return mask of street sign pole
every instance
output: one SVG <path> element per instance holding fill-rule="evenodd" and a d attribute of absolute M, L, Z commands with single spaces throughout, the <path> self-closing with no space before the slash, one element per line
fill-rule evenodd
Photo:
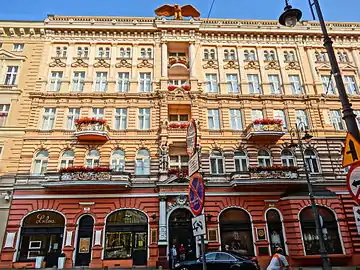
<path fill-rule="evenodd" d="M 201 246 L 202 262 L 203 270 L 207 270 L 206 259 L 205 254 L 205 250 L 204 235 L 201 235 Z"/>

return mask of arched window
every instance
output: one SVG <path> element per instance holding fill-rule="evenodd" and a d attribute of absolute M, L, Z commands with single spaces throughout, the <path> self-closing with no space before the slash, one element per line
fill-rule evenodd
<path fill-rule="evenodd" d="M 149 48 L 147 50 L 147 58 L 150 58 L 148 59 L 152 58 L 152 50 L 153 49 Z"/>
<path fill-rule="evenodd" d="M 296 61 L 295 55 L 294 51 L 290 51 L 289 56 L 289 61 Z"/>
<path fill-rule="evenodd" d="M 230 53 L 229 59 L 232 60 L 236 60 L 236 54 L 234 49 L 232 49 L 231 48 Z"/>
<path fill-rule="evenodd" d="M 60 168 L 64 168 L 73 167 L 74 165 L 74 152 L 71 150 L 66 150 L 63 154 L 61 158 L 60 164 Z"/>
<path fill-rule="evenodd" d="M 211 60 L 215 60 L 216 58 L 216 56 L 215 49 L 211 49 L 210 52 L 210 58 Z"/>
<path fill-rule="evenodd" d="M 283 227 L 279 212 L 277 210 L 271 209 L 266 212 L 266 217 L 268 232 L 269 239 L 270 241 L 271 249 L 272 255 L 278 246 L 279 247 L 281 248 L 285 251 L 284 238 L 283 231 Z"/>
<path fill-rule="evenodd" d="M 224 51 L 224 60 L 229 60 L 229 52 L 226 48 Z"/>
<path fill-rule="evenodd" d="M 245 152 L 243 151 L 238 151 L 234 153 L 235 171 L 237 172 L 241 172 L 248 171 L 248 158 Z"/>
<path fill-rule="evenodd" d="M 286 149 L 284 149 L 281 153 L 281 157 L 282 165 L 287 167 L 291 166 L 295 166 L 296 164 L 295 158 L 293 154 L 290 150 Z"/>
<path fill-rule="evenodd" d="M 238 253 L 246 255 L 254 255 L 254 246 L 252 233 L 252 229 L 250 217 L 248 213 L 241 209 L 232 208 L 226 210 L 222 212 L 219 218 L 222 249 L 223 251 L 227 244 L 231 250 Z"/>
<path fill-rule="evenodd" d="M 146 265 L 147 259 L 147 242 L 148 220 L 145 214 L 136 210 L 127 209 L 117 211 L 109 215 L 106 220 L 105 236 L 104 259 L 130 259 L 135 257 L 139 265 Z"/>
<path fill-rule="evenodd" d="M 36 175 L 43 175 L 45 172 L 46 174 L 48 163 L 48 151 L 46 150 L 40 150 L 36 155 L 34 159 L 33 170 L 33 174 Z"/>
<path fill-rule="evenodd" d="M 267 61 L 271 59 L 269 59 L 269 55 L 268 51 L 264 51 L 264 59 Z"/>
<path fill-rule="evenodd" d="M 321 57 L 318 51 L 316 51 L 315 54 L 316 62 L 321 62 Z"/>
<path fill-rule="evenodd" d="M 255 61 L 256 59 L 255 51 L 253 50 L 251 50 L 249 55 L 249 59 L 252 61 Z"/>
<path fill-rule="evenodd" d="M 209 59 L 209 53 L 208 49 L 204 49 L 204 59 L 207 60 Z"/>
<path fill-rule="evenodd" d="M 289 61 L 289 55 L 287 51 L 284 51 L 284 60 L 285 62 Z"/>
<path fill-rule="evenodd" d="M 337 221 L 332 211 L 325 207 L 317 206 L 318 211 L 320 216 L 320 221 L 323 225 L 322 228 L 322 232 L 324 236 L 325 244 L 326 249 L 329 254 L 342 254 L 343 252 L 340 240 Z M 316 230 L 314 214 L 312 207 L 309 206 L 303 209 L 300 213 L 300 220 L 302 232 L 306 255 L 311 255 L 320 254 L 319 238 Z"/>
<path fill-rule="evenodd" d="M 124 151 L 120 150 L 116 150 L 112 152 L 110 160 L 110 167 L 113 171 L 120 172 L 124 172 L 125 164 L 125 155 Z"/>
<path fill-rule="evenodd" d="M 221 152 L 217 150 L 213 150 L 210 156 L 210 165 L 211 173 L 214 174 L 224 174 L 224 158 Z"/>
<path fill-rule="evenodd" d="M 273 61 L 276 60 L 275 52 L 272 50 L 271 49 L 269 56 L 269 60 Z"/>
<path fill-rule="evenodd" d="M 125 57 L 125 50 L 122 46 L 120 49 L 120 57 L 123 58 Z"/>
<path fill-rule="evenodd" d="M 136 169 L 135 174 L 138 175 L 149 175 L 150 173 L 150 156 L 148 151 L 144 149 L 142 149 L 138 151 L 136 157 Z"/>
<path fill-rule="evenodd" d="M 141 48 L 140 53 L 140 57 L 142 58 L 146 58 L 146 52 L 145 48 Z"/>
<path fill-rule="evenodd" d="M 97 150 L 91 150 L 87 153 L 86 160 L 86 166 L 90 168 L 92 168 L 96 167 L 100 165 L 100 152 Z"/>
<path fill-rule="evenodd" d="M 258 155 L 258 165 L 261 167 L 268 167 L 272 165 L 272 162 L 270 153 L 266 150 L 262 149 L 263 150 L 259 150 Z"/>
<path fill-rule="evenodd" d="M 246 60 L 250 60 L 250 57 L 249 52 L 250 51 L 246 50 L 244 52 L 244 59 Z"/>
<path fill-rule="evenodd" d="M 306 149 L 304 153 L 304 157 L 305 159 L 306 165 L 308 169 L 311 173 L 319 173 L 320 171 L 319 167 L 319 163 L 318 158 L 316 154 L 313 150 L 309 149 Z"/>

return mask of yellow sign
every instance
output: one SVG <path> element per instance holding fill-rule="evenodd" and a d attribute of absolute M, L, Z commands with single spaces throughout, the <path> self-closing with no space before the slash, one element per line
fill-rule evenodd
<path fill-rule="evenodd" d="M 347 136 L 345 142 L 345 146 L 343 155 L 343 159 L 342 166 L 343 168 L 360 161 L 360 143 L 349 133 L 347 133 Z"/>

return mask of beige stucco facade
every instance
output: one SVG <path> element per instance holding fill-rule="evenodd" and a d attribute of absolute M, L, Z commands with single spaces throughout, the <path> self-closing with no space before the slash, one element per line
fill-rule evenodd
<path fill-rule="evenodd" d="M 352 257 L 350 264 L 357 265 L 356 226 L 345 221 L 353 218 L 352 208 L 354 204 L 345 188 L 345 171 L 341 168 L 342 152 L 346 129 L 341 119 L 341 106 L 336 89 L 324 86 L 331 69 L 322 44 L 320 27 L 317 23 L 305 21 L 292 29 L 282 27 L 275 21 L 253 21 L 216 19 L 176 21 L 163 18 L 83 17 L 50 16 L 42 22 L 0 22 L 1 47 L 0 52 L 0 78 L 5 81 L 8 66 L 19 66 L 15 84 L 11 86 L 0 84 L 0 104 L 10 104 L 7 121 L 0 129 L 0 144 L 2 148 L 0 167 L 0 193 L 9 192 L 9 199 L 0 198 L 0 241 L 5 250 L 1 258 L 2 266 L 23 266 L 14 254 L 19 255 L 20 223 L 26 213 L 52 208 L 68 215 L 66 238 L 71 233 L 62 251 L 67 254 L 67 266 L 75 265 L 75 246 L 76 216 L 93 211 L 77 202 L 76 194 L 81 194 L 84 201 L 93 201 L 92 193 L 102 192 L 106 198 L 120 196 L 137 198 L 156 196 L 156 201 L 130 203 L 127 207 L 141 209 L 150 216 L 154 213 L 158 220 L 148 224 L 158 238 L 149 240 L 148 265 L 153 266 L 164 261 L 167 245 L 170 241 L 168 222 L 164 215 L 171 212 L 163 202 L 187 193 L 185 184 L 169 172 L 168 168 L 187 167 L 186 155 L 186 129 L 172 126 L 194 118 L 198 125 L 198 139 L 201 146 L 201 168 L 210 196 L 205 211 L 216 217 L 217 221 L 210 224 L 209 229 L 217 230 L 218 239 L 207 244 L 209 250 L 219 250 L 222 246 L 218 215 L 227 207 L 241 207 L 253 215 L 254 227 L 265 227 L 264 211 L 270 207 L 295 207 L 282 213 L 289 224 L 298 222 L 298 212 L 309 203 L 303 198 L 301 203 L 278 197 L 295 184 L 305 184 L 303 169 L 299 170 L 296 178 L 266 175 L 256 179 L 248 173 L 247 167 L 266 165 L 285 165 L 281 154 L 291 142 L 290 130 L 299 122 L 304 122 L 313 136 L 312 142 L 306 144 L 313 156 L 309 156 L 312 181 L 319 187 L 327 187 L 339 197 L 339 202 L 331 202 L 319 197 L 322 205 L 336 208 L 344 258 Z M 334 23 L 328 24 L 353 109 L 360 111 L 360 23 Z M 72 166 L 97 165 L 111 167 L 114 150 L 122 150 L 125 154 L 119 163 L 128 175 L 120 177 L 124 182 L 115 188 L 86 186 L 84 190 L 72 187 L 61 181 L 58 172 L 62 165 L 65 151 L 73 151 L 74 157 L 70 158 Z M 305 258 L 301 231 L 287 224 L 288 254 L 294 265 L 303 265 Z M 106 128 L 99 130 L 77 130 L 72 120 L 85 117 L 93 117 L 106 119 Z M 254 120 L 261 119 L 283 119 L 283 126 L 274 131 L 255 127 Z M 92 266 L 115 266 L 100 254 L 104 244 L 95 241 Z M 93 214 L 105 213 L 101 221 L 96 220 L 95 229 L 104 235 L 104 216 L 109 212 L 111 201 L 102 202 L 99 198 L 95 205 L 105 204 Z M 293 165 L 304 168 L 298 148 L 293 153 Z M 258 247 L 269 247 L 269 238 L 263 242 L 254 240 L 255 255 L 259 255 Z M 239 166 L 235 153 L 241 151 L 246 155 L 246 162 Z M 141 149 L 147 150 L 150 156 L 148 168 L 144 157 L 138 155 Z M 14 43 L 24 43 L 23 51 L 13 52 Z M 212 163 L 213 150 L 220 155 L 220 163 Z M 270 157 L 260 160 L 260 150 L 266 150 Z M 89 157 L 90 150 L 97 150 L 101 157 Z M 8 243 L 1 238 L 6 228 Z M 231 197 L 234 201 L 221 200 L 217 197 Z M 9 222 L 7 218 L 11 201 L 12 205 Z M 183 89 L 180 85 L 189 85 L 191 89 Z M 163 145 L 166 155 L 158 151 Z M 83 136 L 92 136 L 90 141 Z M 167 86 L 176 84 L 175 89 Z M 49 202 L 58 199 L 55 204 Z"/>

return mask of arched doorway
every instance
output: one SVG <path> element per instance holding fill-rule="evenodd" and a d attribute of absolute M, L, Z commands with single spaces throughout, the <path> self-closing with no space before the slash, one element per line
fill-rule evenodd
<path fill-rule="evenodd" d="M 231 250 L 239 253 L 245 255 L 254 255 L 254 248 L 252 230 L 251 222 L 250 217 L 247 212 L 241 209 L 234 208 L 230 208 L 222 212 L 219 219 L 220 225 L 221 242 L 222 246 L 222 250 L 225 250 L 225 246 L 228 245 Z"/>
<path fill-rule="evenodd" d="M 174 244 L 179 254 L 179 249 L 182 243 L 185 248 L 185 256 L 186 260 L 192 260 L 196 258 L 196 250 L 195 237 L 193 236 L 191 220 L 193 216 L 191 212 L 187 209 L 183 208 L 180 208 L 175 210 L 170 214 L 169 219 L 169 250 Z"/>
<path fill-rule="evenodd" d="M 43 257 L 46 262 L 46 267 L 58 266 L 58 258 L 61 253 L 62 248 L 65 219 L 61 214 L 51 211 L 40 211 L 28 215 L 23 221 L 20 237 L 19 251 L 17 261 L 35 261 L 36 257 Z"/>
<path fill-rule="evenodd" d="M 92 217 L 88 215 L 86 215 L 80 218 L 80 220 L 78 230 L 77 244 L 76 253 L 75 266 L 87 266 L 90 264 L 91 258 L 92 243 L 93 237 L 93 233 L 94 221 Z"/>
<path fill-rule="evenodd" d="M 282 223 L 279 212 L 275 209 L 271 209 L 267 211 L 266 216 L 268 231 L 268 232 L 271 248 L 272 255 L 277 247 L 281 247 L 285 253 L 286 251 L 284 241 L 283 228 Z"/>
<path fill-rule="evenodd" d="M 105 242 L 104 259 L 133 259 L 133 265 L 147 265 L 147 249 L 148 227 L 148 220 L 146 215 L 140 211 L 136 210 L 127 209 L 117 211 L 109 215 L 106 221 L 105 238 Z"/>
<path fill-rule="evenodd" d="M 329 209 L 325 207 L 317 206 L 320 217 L 322 228 L 322 232 L 324 236 L 325 244 L 326 249 L 329 254 L 342 254 L 343 252 L 338 229 L 338 225 L 335 217 L 333 212 Z M 320 254 L 319 250 L 320 250 L 319 238 L 316 229 L 315 222 L 314 213 L 311 206 L 310 206 L 303 209 L 300 213 L 300 220 L 304 243 L 305 247 L 306 255 L 311 255 Z"/>

